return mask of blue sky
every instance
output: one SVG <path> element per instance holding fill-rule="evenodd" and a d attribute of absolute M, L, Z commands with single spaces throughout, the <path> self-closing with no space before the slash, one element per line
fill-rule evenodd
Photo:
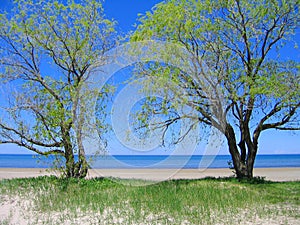
<path fill-rule="evenodd" d="M 121 30 L 121 31 L 126 32 L 130 30 L 134 30 L 134 24 L 136 23 L 137 15 L 139 14 L 143 14 L 157 4 L 158 3 L 163 1 L 160 0 L 107 0 L 104 2 L 104 6 L 105 14 L 110 18 L 114 18 L 117 22 L 118 20 L 118 25 Z"/>
<path fill-rule="evenodd" d="M 136 20 L 139 13 L 144 13 L 149 10 L 157 3 L 162 2 L 159 0 L 107 0 L 104 4 L 105 15 L 110 18 L 114 18 L 118 23 L 118 29 L 125 33 L 131 30 L 134 30 L 134 25 L 137 21 Z M 284 154 L 288 153 L 291 154 L 293 153 L 300 154 L 300 132 L 278 131 L 273 130 L 271 131 L 267 131 L 262 134 L 259 144 L 259 154 Z M 21 148 L 9 145 L 0 145 L 0 154 L 11 153 L 16 153 L 20 154 L 27 153 L 31 153 L 30 151 L 22 149 Z M 288 58 L 292 58 L 296 57 L 299 61 L 300 57 L 300 53 L 299 50 L 293 49 L 291 45 L 288 49 L 281 53 Z M 112 148 L 114 149 L 114 154 L 125 154 L 124 150 L 119 151 L 122 147 L 119 143 L 114 143 Z M 0 0 L 0 8 L 2 9 L 9 8 L 11 4 L 11 0 Z M 195 154 L 199 154 L 203 153 L 203 147 L 200 146 L 196 151 Z M 220 154 L 228 154 L 227 148 L 225 146 L 220 152 Z M 154 153 L 161 154 L 159 153 L 166 154 L 165 150 L 161 152 L 158 151 Z M 300 46 L 299 40 L 300 38 L 300 34 L 299 32 L 297 41 Z"/>

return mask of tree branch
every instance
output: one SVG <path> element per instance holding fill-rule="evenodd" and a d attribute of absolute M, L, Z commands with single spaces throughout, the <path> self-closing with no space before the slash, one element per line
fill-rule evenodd
<path fill-rule="evenodd" d="M 20 131 L 17 130 L 13 128 L 7 126 L 1 123 L 0 122 L 0 127 L 3 131 L 4 129 L 4 135 L 9 137 L 13 140 L 14 138 L 9 135 L 9 132 L 11 132 L 16 135 L 22 140 L 24 139 L 25 140 L 30 143 L 41 147 L 45 147 L 49 148 L 54 147 L 62 147 L 62 142 L 57 142 L 51 143 L 49 144 L 45 143 L 35 140 L 32 138 L 27 136 Z M 21 143 L 22 143 L 22 141 L 18 141 Z"/>

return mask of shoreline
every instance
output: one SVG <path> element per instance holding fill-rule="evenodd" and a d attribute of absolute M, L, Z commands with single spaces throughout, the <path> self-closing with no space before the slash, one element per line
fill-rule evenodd
<path fill-rule="evenodd" d="M 199 179 L 207 177 L 229 177 L 234 175 L 232 171 L 234 171 L 227 168 L 191 169 L 157 169 L 131 168 L 129 169 L 90 169 L 88 173 L 87 178 L 88 179 L 99 177 L 109 177 L 125 179 L 138 179 L 154 181 L 161 181 L 173 179 Z M 265 177 L 266 180 L 275 181 L 300 181 L 300 167 L 271 167 L 267 168 L 254 168 L 254 176 Z M 7 179 L 33 177 L 55 175 L 59 175 L 58 172 L 51 170 L 43 168 L 0 168 L 0 180 Z"/>

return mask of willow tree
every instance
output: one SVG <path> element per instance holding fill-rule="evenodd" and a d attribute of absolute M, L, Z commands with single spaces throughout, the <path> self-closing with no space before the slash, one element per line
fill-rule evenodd
<path fill-rule="evenodd" d="M 178 105 L 192 107 L 197 113 L 196 123 L 200 123 L 217 128 L 226 138 L 236 174 L 240 178 L 253 178 L 253 168 L 258 149 L 259 138 L 262 132 L 270 129 L 285 130 L 299 130 L 299 108 L 300 104 L 299 87 L 300 82 L 299 71 L 299 62 L 293 57 L 285 57 L 281 55 L 287 43 L 291 46 L 297 45 L 295 33 L 299 27 L 299 0 L 286 1 L 282 0 L 270 1 L 229 0 L 223 1 L 169 0 L 156 6 L 152 12 L 148 12 L 140 18 L 140 24 L 130 40 L 134 41 L 155 40 L 166 41 L 185 49 L 185 58 L 181 53 L 176 56 L 176 52 L 162 51 L 158 61 L 162 61 L 164 53 L 166 61 L 171 57 L 176 57 L 181 60 L 187 60 L 193 70 L 185 71 L 165 63 L 152 63 L 137 67 L 139 73 L 150 78 L 143 81 L 156 83 L 150 87 L 155 91 L 162 88 L 168 89 L 163 96 L 163 100 L 149 98 L 143 113 L 162 114 L 168 119 L 151 126 L 164 130 L 163 135 L 175 123 L 189 116 L 171 113 Z M 183 93 L 175 93 L 182 89 Z M 178 137 L 178 141 L 185 137 Z"/>
<path fill-rule="evenodd" d="M 71 0 L 64 3 L 56 1 L 32 1 L 18 0 L 14 2 L 14 7 L 10 13 L 4 13 L 0 15 L 0 73 L 0 78 L 3 85 L 1 94 L 0 143 L 7 144 L 15 144 L 42 155 L 56 155 L 63 159 L 64 163 L 62 167 L 67 177 L 85 177 L 89 167 L 83 141 L 90 129 L 95 129 L 91 123 L 87 111 L 90 105 L 89 99 L 96 91 L 82 90 L 87 86 L 87 81 L 93 70 L 105 63 L 104 53 L 114 46 L 114 22 L 109 20 L 104 17 L 102 5 L 99 1 L 88 1 L 80 3 Z"/>

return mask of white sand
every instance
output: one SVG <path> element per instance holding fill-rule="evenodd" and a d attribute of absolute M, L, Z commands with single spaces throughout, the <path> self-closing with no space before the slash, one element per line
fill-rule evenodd
<path fill-rule="evenodd" d="M 159 181 L 171 179 L 197 179 L 207 177 L 225 177 L 232 176 L 233 174 L 232 170 L 226 168 L 222 169 L 207 169 L 203 170 L 199 169 L 135 169 L 92 169 L 89 171 L 88 178 L 101 177 L 110 177 L 123 178 L 127 179 L 129 178 L 150 180 Z M 277 181 L 300 181 L 300 167 L 295 168 L 258 168 L 254 169 L 254 176 L 259 176 L 264 177 L 268 180 Z M 17 178 L 34 177 L 48 175 L 57 175 L 54 171 L 50 172 L 45 169 L 41 169 L 7 168 L 0 168 L 0 179 L 8 179 Z"/>

